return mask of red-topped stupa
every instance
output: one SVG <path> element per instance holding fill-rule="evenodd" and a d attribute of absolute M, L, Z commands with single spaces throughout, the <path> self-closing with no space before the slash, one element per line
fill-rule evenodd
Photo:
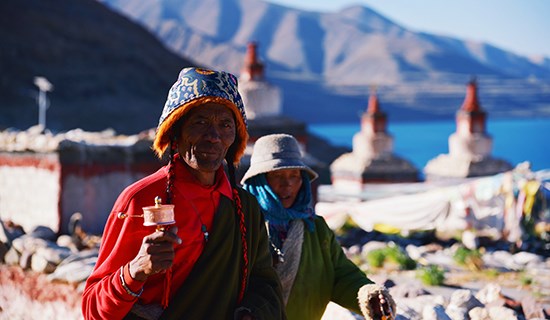
<path fill-rule="evenodd" d="M 258 58 L 258 47 L 256 42 L 250 42 L 247 46 L 247 50 L 244 63 L 239 80 L 239 91 L 243 99 L 245 109 L 248 119 L 252 119 L 277 116 L 281 115 L 282 111 L 282 94 L 279 88 L 267 82 L 264 77 L 264 66 Z"/>
<path fill-rule="evenodd" d="M 379 100 L 374 89 L 370 95 L 367 109 L 363 114 L 361 118 L 361 130 L 354 135 L 352 144 L 353 148 L 352 152 L 344 154 L 335 160 L 330 166 L 332 183 L 335 187 L 351 187 L 355 189 L 359 188 L 366 183 L 411 182 L 418 181 L 418 170 L 408 161 L 393 154 L 393 138 L 387 131 L 387 115 L 380 107 Z"/>
<path fill-rule="evenodd" d="M 242 98 L 248 120 L 248 129 L 250 137 L 249 141 L 250 147 L 261 136 L 273 133 L 285 133 L 293 135 L 304 149 L 307 143 L 307 132 L 305 123 L 287 117 L 282 114 L 283 95 L 279 87 L 268 82 L 265 77 L 264 72 L 265 70 L 264 65 L 259 58 L 258 44 L 255 42 L 249 42 L 247 46 L 243 65 L 239 79 L 239 92 Z"/>
<path fill-rule="evenodd" d="M 352 144 L 354 152 L 365 158 L 373 158 L 386 157 L 390 155 L 393 149 L 393 137 L 387 133 L 387 114 L 380 109 L 378 98 L 375 90 L 373 89 L 369 97 L 369 100 L 366 112 L 364 112 L 361 118 L 361 131 L 354 135 Z"/>
<path fill-rule="evenodd" d="M 304 155 L 305 162 L 315 170 L 321 172 L 322 168 L 326 168 L 326 164 L 317 159 L 309 153 L 308 147 L 308 136 L 306 124 L 304 122 L 282 115 L 283 95 L 279 87 L 268 82 L 265 77 L 264 72 L 265 70 L 264 65 L 259 58 L 258 46 L 256 42 L 248 43 L 243 65 L 239 79 L 239 92 L 242 98 L 248 120 L 248 132 L 250 137 L 248 143 L 248 147 L 237 171 L 237 176 L 241 176 L 245 172 L 249 165 L 250 155 L 253 145 L 257 139 L 265 135 L 277 133 L 284 133 L 292 135 L 296 138 Z M 324 175 L 328 177 L 328 172 Z"/>
<path fill-rule="evenodd" d="M 466 94 L 463 104 L 456 114 L 456 131 L 449 136 L 449 154 L 442 154 L 428 162 L 424 169 L 426 180 L 436 180 L 444 178 L 461 178 L 491 175 L 510 170 L 512 166 L 504 160 L 494 158 L 491 156 L 492 148 L 492 139 L 486 129 L 486 125 L 487 113 L 482 109 L 478 99 L 477 90 L 477 83 L 475 79 L 468 83 Z"/>

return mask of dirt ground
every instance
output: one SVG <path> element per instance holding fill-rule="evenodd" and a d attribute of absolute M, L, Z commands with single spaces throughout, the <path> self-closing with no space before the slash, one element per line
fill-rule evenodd
<path fill-rule="evenodd" d="M 0 319 L 58 319 L 62 313 L 64 320 L 82 320 L 80 309 L 81 301 L 81 294 L 77 286 L 65 283 L 50 282 L 45 275 L 29 271 L 24 271 L 19 267 L 0 264 Z M 502 293 L 511 299 L 519 302 L 525 297 L 531 295 L 550 312 L 550 269 L 546 275 L 538 275 L 536 279 L 532 279 L 524 273 L 517 272 L 495 273 L 484 271 L 477 272 L 467 271 L 454 271 L 446 274 L 444 286 L 424 286 L 426 290 L 432 294 L 450 297 L 453 291 L 461 289 L 479 290 L 489 283 L 498 283 L 502 288 Z M 403 284 L 414 281 L 419 282 L 414 271 L 379 270 L 369 274 L 370 278 L 377 282 L 390 279 L 397 284 Z"/>

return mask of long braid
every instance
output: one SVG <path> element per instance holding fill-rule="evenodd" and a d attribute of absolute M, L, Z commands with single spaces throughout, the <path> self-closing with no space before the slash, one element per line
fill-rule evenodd
<path fill-rule="evenodd" d="M 243 250 L 243 269 L 240 289 L 239 292 L 238 303 L 242 302 L 246 288 L 247 281 L 248 275 L 248 267 L 249 263 L 248 258 L 248 248 L 246 239 L 246 235 L 247 231 L 246 229 L 244 213 L 242 209 L 242 203 L 239 195 L 237 189 L 233 188 L 233 193 L 235 200 L 236 209 L 239 216 L 239 223 L 241 235 L 241 239 Z"/>
<path fill-rule="evenodd" d="M 170 143 L 170 147 L 168 164 L 168 171 L 166 189 L 166 199 L 165 203 L 170 205 L 173 201 L 173 186 L 175 178 L 174 168 L 175 166 L 177 145 L 176 141 L 175 136 L 172 136 Z M 167 308 L 169 303 L 170 291 L 172 275 L 172 269 L 170 268 L 165 271 L 164 294 L 162 298 L 162 306 L 165 310 Z"/>
<path fill-rule="evenodd" d="M 168 172 L 166 188 L 166 199 L 165 203 L 167 204 L 171 204 L 173 199 L 173 183 L 175 178 L 174 169 L 175 165 L 174 164 L 176 155 L 177 145 L 177 144 L 174 137 L 172 137 L 170 142 L 170 146 L 168 165 Z"/>
<path fill-rule="evenodd" d="M 246 239 L 247 231 L 245 221 L 245 216 L 242 208 L 242 204 L 241 199 L 238 192 L 235 175 L 235 167 L 232 160 L 234 155 L 229 154 L 226 158 L 227 164 L 227 168 L 230 181 L 232 187 L 233 195 L 235 202 L 236 212 L 238 216 L 239 220 L 239 225 L 240 229 L 242 246 L 243 250 L 243 266 L 241 282 L 238 299 L 238 304 L 242 301 L 246 289 L 248 274 L 248 269 L 249 264 L 248 255 L 248 245 Z"/>

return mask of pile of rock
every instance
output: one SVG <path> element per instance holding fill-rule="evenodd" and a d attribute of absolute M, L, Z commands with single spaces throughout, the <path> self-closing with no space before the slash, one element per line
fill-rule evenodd
<path fill-rule="evenodd" d="M 473 320 L 522 319 L 546 319 L 544 307 L 531 296 L 526 296 L 519 300 L 513 299 L 505 295 L 501 286 L 495 283 L 487 284 L 479 290 L 463 289 L 456 289 L 447 294 L 441 293 L 434 293 L 412 283 L 403 283 L 398 286 L 391 287 L 390 291 L 397 303 L 397 312 L 400 319 L 418 320 L 423 319 L 469 319 Z"/>
<path fill-rule="evenodd" d="M 510 319 L 548 319 L 550 315 L 550 258 L 528 252 L 513 253 L 498 249 L 486 250 L 482 255 L 476 267 L 485 270 L 493 270 L 502 275 L 521 272 L 524 278 L 529 280 L 529 286 L 522 287 L 520 281 L 505 283 L 497 278 L 483 279 L 482 275 L 470 282 L 464 280 L 464 274 L 469 273 L 466 267 L 457 263 L 454 259 L 454 254 L 460 245 L 456 244 L 445 247 L 436 243 L 417 245 L 410 243 L 401 249 L 411 258 L 418 262 L 418 268 L 425 266 L 437 266 L 446 272 L 445 286 L 424 286 L 416 276 L 418 270 L 397 273 L 391 272 L 392 267 L 387 268 L 381 273 L 369 275 L 371 279 L 388 287 L 397 304 L 398 319 L 469 319 L 473 320 Z M 389 242 L 377 241 L 370 241 L 362 246 L 353 246 L 345 251 L 354 261 L 362 261 L 356 257 L 365 257 L 371 251 L 387 247 Z M 361 268 L 369 274 L 374 270 L 365 264 Z M 329 311 L 339 308 L 332 305 Z M 458 279 L 452 280 L 454 274 Z"/>
<path fill-rule="evenodd" d="M 476 293 L 472 290 L 462 289 L 454 290 L 450 295 L 434 294 L 424 288 L 413 283 L 405 283 L 398 285 L 389 280 L 384 285 L 391 286 L 389 290 L 396 302 L 397 310 L 396 320 L 456 320 L 460 319 L 479 320 L 541 320 L 548 319 L 548 315 L 532 297 L 526 297 L 520 302 L 509 298 L 502 293 L 502 288 L 497 284 L 488 284 Z M 364 318 L 359 315 L 351 312 L 333 303 L 329 303 L 322 320 L 336 319 L 343 320 L 357 320 Z"/>
<path fill-rule="evenodd" d="M 3 263 L 0 274 L 0 319 L 23 319 L 48 318 L 48 313 L 51 319 L 57 318 L 61 315 L 67 316 L 67 319 L 80 319 L 80 298 L 86 280 L 92 272 L 98 257 L 99 237 L 84 234 L 77 223 L 80 215 L 76 214 L 71 221 L 72 225 L 72 234 L 58 236 L 54 231 L 47 227 L 39 226 L 27 233 L 19 226 L 7 221 L 0 221 L 0 259 Z"/>
<path fill-rule="evenodd" d="M 42 127 L 38 125 L 30 128 L 24 131 L 14 130 L 10 130 L 0 131 L 0 151 L 15 152 L 33 151 L 36 152 L 50 152 L 58 150 L 65 144 L 81 144 L 92 145 L 115 146 L 134 146 L 143 140 L 148 149 L 154 137 L 154 130 L 148 130 L 136 135 L 122 135 L 118 134 L 112 129 L 108 129 L 98 132 L 88 132 L 81 129 L 75 129 L 65 132 L 55 134 L 47 130 L 45 132 Z"/>
<path fill-rule="evenodd" d="M 48 279 L 52 281 L 61 281 L 74 284 L 79 284 L 86 280 L 90 274 L 97 260 L 100 239 L 96 236 L 88 236 L 81 229 L 78 223 L 81 216 L 77 212 L 71 219 L 71 235 L 58 235 L 51 229 L 44 226 L 39 226 L 27 233 L 19 226 L 7 221 L 0 221 L 0 258 L 7 266 L 18 266 L 24 270 L 31 270 L 38 273 L 48 274 Z"/>

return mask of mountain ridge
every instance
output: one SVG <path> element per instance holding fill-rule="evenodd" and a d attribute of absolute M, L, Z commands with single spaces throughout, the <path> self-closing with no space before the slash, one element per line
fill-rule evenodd
<path fill-rule="evenodd" d="M 336 12 L 323 13 L 289 8 L 257 0 L 190 0 L 179 6 L 170 1 L 149 2 L 135 7 L 131 2 L 116 0 L 97 0 L 128 16 L 148 29 L 175 52 L 195 59 L 199 56 L 205 65 L 238 74 L 243 63 L 246 44 L 250 41 L 258 41 L 260 57 L 267 66 L 267 79 L 282 87 L 284 96 L 283 113 L 307 122 L 325 122 L 334 120 L 331 110 L 338 103 L 338 97 L 351 102 L 340 110 L 341 121 L 357 121 L 357 114 L 365 109 L 370 86 L 377 86 L 381 103 L 393 120 L 421 120 L 424 116 L 452 118 L 464 99 L 466 84 L 473 76 L 477 77 L 481 104 L 493 115 L 500 117 L 513 117 L 520 113 L 530 116 L 550 116 L 550 70 L 544 62 L 536 63 L 529 59 L 484 43 L 456 39 L 450 37 L 410 31 L 363 5 L 351 6 Z M 305 91 L 293 90 L 296 86 L 310 88 L 308 100 L 300 96 Z M 322 106 L 313 115 L 308 105 Z M 161 14 L 168 11 L 170 15 L 169 20 Z"/>
<path fill-rule="evenodd" d="M 527 59 L 484 44 L 409 31 L 365 6 L 354 6 L 330 13 L 307 12 L 257 0 L 209 0 L 126 2 L 132 5 L 124 10 L 116 8 L 118 0 L 80 0 L 59 4 L 51 0 L 0 1 L 0 127 L 25 129 L 37 123 L 38 113 L 36 101 L 37 88 L 33 84 L 33 76 L 46 76 L 55 87 L 48 95 L 52 103 L 47 112 L 47 127 L 55 132 L 79 127 L 89 131 L 112 128 L 121 133 L 135 133 L 155 126 L 168 90 L 183 66 L 197 65 L 230 71 L 238 75 L 243 64 L 246 45 L 251 41 L 258 41 L 260 58 L 266 66 L 267 80 L 282 88 L 285 115 L 307 123 L 356 123 L 365 109 L 371 87 L 376 87 L 381 106 L 392 121 L 426 121 L 452 118 L 464 99 L 466 84 L 472 76 L 477 76 L 481 104 L 491 117 L 550 117 L 550 86 L 546 70 L 550 70 L 548 58 Z"/>

